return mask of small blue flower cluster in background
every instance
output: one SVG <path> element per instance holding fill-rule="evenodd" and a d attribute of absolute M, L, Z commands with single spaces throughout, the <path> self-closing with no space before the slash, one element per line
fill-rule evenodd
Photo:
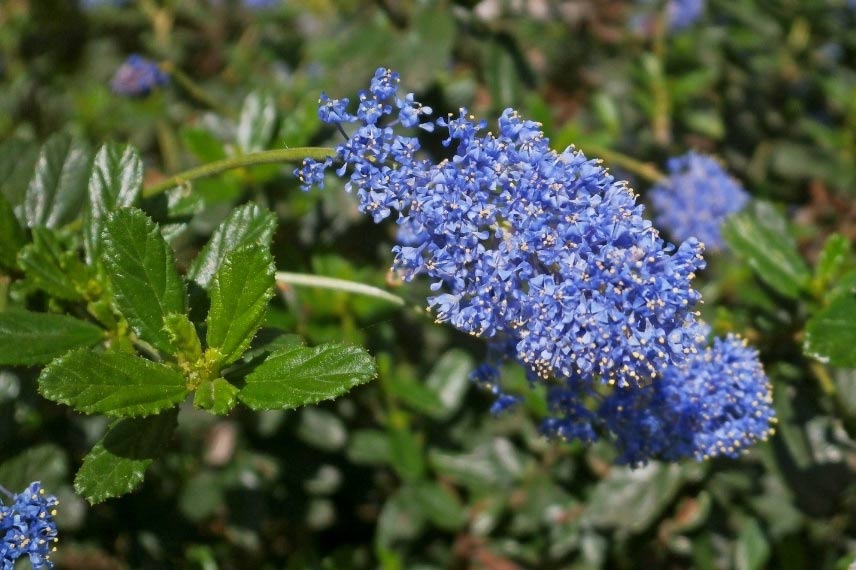
<path fill-rule="evenodd" d="M 669 30 L 680 30 L 688 27 L 695 23 L 703 14 L 706 4 L 706 0 L 669 0 L 666 9 Z"/>
<path fill-rule="evenodd" d="M 716 251 L 724 247 L 719 228 L 727 216 L 742 209 L 749 200 L 749 196 L 738 182 L 730 176 L 714 158 L 691 151 L 684 155 L 670 159 L 667 164 L 668 177 L 653 188 L 648 195 L 656 213 L 655 221 L 658 227 L 666 230 L 674 239 L 685 240 L 694 237 L 703 243 L 708 250 Z"/>
<path fill-rule="evenodd" d="M 169 81 L 169 77 L 156 63 L 137 54 L 133 54 L 117 69 L 111 81 L 111 88 L 116 94 L 128 97 L 144 97 L 157 88 L 166 85 Z"/>
<path fill-rule="evenodd" d="M 490 358 L 473 375 L 496 396 L 494 411 L 499 412 L 517 402 L 500 388 L 496 365 L 507 358 L 524 364 L 531 380 L 548 384 L 553 415 L 544 425 L 548 434 L 591 441 L 600 433 L 634 437 L 620 422 L 612 430 L 602 419 L 607 408 L 593 411 L 589 403 L 611 389 L 615 395 L 650 393 L 643 387 L 664 382 L 664 371 L 688 370 L 710 355 L 694 310 L 701 296 L 691 285 L 696 272 L 704 267 L 702 243 L 690 237 L 677 248 L 663 241 L 643 213 L 632 190 L 573 147 L 561 152 L 552 150 L 538 123 L 526 120 L 511 108 L 502 113 L 495 134 L 465 110 L 429 122 L 430 109 L 415 101 L 413 94 L 399 95 L 399 74 L 380 67 L 367 90 L 359 92 L 354 113 L 349 100 L 320 95 L 319 118 L 343 132 L 347 140 L 335 148 L 341 164 L 335 174 L 347 178 L 345 188 L 358 194 L 360 209 L 379 222 L 396 213 L 400 229 L 394 264 L 407 280 L 426 274 L 436 294 L 427 300 L 437 319 L 488 341 Z M 396 127 L 444 130 L 451 155 L 438 162 L 421 157 L 418 138 L 396 132 Z M 323 186 L 325 173 L 333 162 L 308 159 L 295 172 L 304 187 Z M 643 462 L 642 454 L 626 453 L 630 463 Z M 668 455 L 662 446 L 648 447 L 653 455 Z M 670 397 L 660 403 L 659 413 L 676 399 Z M 747 365 L 760 365 L 754 352 Z M 692 425 L 707 429 L 711 424 L 698 421 Z M 634 443 L 618 443 L 623 449 L 632 450 Z M 355 124 L 349 136 L 343 125 Z M 702 383 L 713 376 L 698 373 Z"/>
<path fill-rule="evenodd" d="M 57 540 L 57 529 L 53 519 L 56 514 L 57 499 L 53 496 L 45 494 L 39 482 L 33 482 L 20 494 L 13 494 L 0 487 L 0 491 L 8 495 L 12 504 L 6 505 L 0 500 L 0 558 L 2 562 L 1 570 L 13 570 L 18 559 L 27 556 L 34 570 L 45 568 L 53 568 L 53 564 L 50 560 L 50 554 Z"/>
<path fill-rule="evenodd" d="M 668 0 L 665 5 L 665 26 L 672 31 L 680 31 L 689 27 L 701 18 L 706 6 L 706 0 Z M 650 33 L 657 17 L 652 12 L 663 4 L 656 0 L 640 0 L 639 5 L 643 12 L 634 16 L 630 21 L 631 27 L 640 32 Z"/>

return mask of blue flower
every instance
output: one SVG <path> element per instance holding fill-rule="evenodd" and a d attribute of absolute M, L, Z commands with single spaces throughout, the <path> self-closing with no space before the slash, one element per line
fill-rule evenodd
<path fill-rule="evenodd" d="M 675 239 L 684 240 L 694 237 L 705 244 L 706 248 L 713 251 L 722 249 L 724 244 L 720 235 L 720 227 L 727 216 L 742 209 L 749 199 L 748 195 L 737 181 L 732 178 L 713 157 L 692 152 L 670 159 L 667 164 L 668 177 L 649 191 L 649 197 L 656 213 L 655 222 Z"/>
<path fill-rule="evenodd" d="M 678 31 L 688 28 L 702 17 L 706 6 L 706 0 L 668 0 L 665 6 L 665 24 L 670 31 Z M 641 32 L 650 33 L 656 19 L 650 12 L 662 4 L 656 0 L 640 0 L 639 4 L 642 9 L 643 13 L 638 14 L 631 19 L 631 27 Z"/>
<path fill-rule="evenodd" d="M 668 27 L 673 30 L 680 30 L 689 27 L 699 19 L 703 14 L 707 0 L 669 0 L 666 10 L 668 21 Z"/>
<path fill-rule="evenodd" d="M 115 94 L 130 97 L 142 97 L 151 93 L 154 89 L 166 85 L 169 80 L 168 75 L 162 71 L 156 63 L 134 53 L 117 69 L 111 81 L 111 87 Z"/>
<path fill-rule="evenodd" d="M 701 460 L 716 456 L 736 457 L 754 443 L 765 440 L 773 433 L 772 426 L 776 421 L 772 403 L 771 386 L 759 360 L 758 353 L 737 336 L 729 335 L 723 339 L 717 338 L 710 347 L 702 348 L 688 361 L 681 365 L 668 367 L 661 378 L 645 388 L 634 390 L 618 388 L 604 400 L 597 412 L 601 429 L 613 439 L 621 452 L 620 462 L 638 465 L 655 458 L 671 461 L 692 457 Z M 706 330 L 699 328 L 701 339 Z"/>
<path fill-rule="evenodd" d="M 20 494 L 10 495 L 13 504 L 7 505 L 0 503 L 0 556 L 3 570 L 11 570 L 15 565 L 15 561 L 26 555 L 35 570 L 54 567 L 49 557 L 57 538 L 57 530 L 53 518 L 56 514 L 55 506 L 59 503 L 54 496 L 46 495 L 39 482 L 33 482 Z"/>
<path fill-rule="evenodd" d="M 677 248 L 664 242 L 650 222 L 644 219 L 635 194 L 626 184 L 615 180 L 600 164 L 571 147 L 561 152 L 552 150 L 539 125 L 508 109 L 501 115 L 496 133 L 486 132 L 487 125 L 464 110 L 429 123 L 446 131 L 450 156 L 437 162 L 423 158 L 417 138 L 396 132 L 396 127 L 423 125 L 430 110 L 418 104 L 410 93 L 398 98 L 399 75 L 383 67 L 376 72 L 369 90 L 360 93 L 353 132 L 336 148 L 341 167 L 335 172 L 346 179 L 345 189 L 357 192 L 360 209 L 378 222 L 394 215 L 407 241 L 394 247 L 394 266 L 409 280 L 424 274 L 436 293 L 427 300 L 437 320 L 484 339 L 506 356 L 523 364 L 535 378 L 560 382 L 579 377 L 589 382 L 633 386 L 648 384 L 665 366 L 682 362 L 696 350 L 690 327 L 700 295 L 690 286 L 696 271 L 703 267 L 702 245 L 691 238 Z M 307 188 L 320 180 L 326 165 L 309 159 L 295 172 Z M 343 106 L 322 97 L 323 119 L 335 122 L 334 116 L 350 117 Z"/>

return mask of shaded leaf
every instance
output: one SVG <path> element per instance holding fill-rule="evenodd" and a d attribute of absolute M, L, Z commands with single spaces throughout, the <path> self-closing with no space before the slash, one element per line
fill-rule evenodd
<path fill-rule="evenodd" d="M 276 223 L 275 217 L 267 210 L 255 204 L 246 204 L 233 210 L 214 232 L 208 242 L 193 261 L 187 273 L 187 278 L 196 282 L 201 286 L 206 288 L 225 257 L 229 252 L 243 245 L 257 243 L 269 246 Z"/>
<path fill-rule="evenodd" d="M 367 465 L 381 465 L 391 463 L 391 446 L 388 436 L 383 432 L 379 430 L 369 429 L 361 429 L 352 433 L 348 446 L 347 451 L 348 460 L 354 464 Z"/>
<path fill-rule="evenodd" d="M 64 315 L 18 311 L 0 312 L 0 365 L 32 365 L 45 364 L 73 349 L 89 347 L 104 339 L 104 331 L 93 324 Z"/>
<path fill-rule="evenodd" d="M 182 401 L 188 393 L 183 375 L 174 369 L 127 353 L 96 353 L 84 349 L 72 352 L 54 361 L 43 370 L 39 378 L 39 391 L 45 397 L 53 401 L 71 406 L 77 410 L 86 413 L 96 413 L 124 417 L 150 415 L 174 406 Z"/>
<path fill-rule="evenodd" d="M 446 488 L 433 481 L 422 481 L 414 485 L 412 489 L 414 500 L 428 520 L 435 526 L 444 530 L 453 531 L 460 529 L 467 521 L 466 511 L 456 496 Z"/>
<path fill-rule="evenodd" d="M 274 353 L 246 377 L 246 384 L 240 392 L 240 400 L 253 409 L 291 409 L 340 396 L 354 387 L 367 382 L 376 376 L 375 364 L 371 356 L 361 347 L 328 344 L 310 348 L 299 346 L 289 347 Z"/>
<path fill-rule="evenodd" d="M 240 115 L 237 132 L 237 141 L 245 153 L 255 152 L 267 149 L 277 127 L 277 112 L 274 98 L 268 94 L 255 92 L 248 95 L 244 100 Z"/>
<path fill-rule="evenodd" d="M 17 269 L 17 255 L 19 251 L 26 243 L 26 237 L 23 229 L 18 222 L 11 205 L 5 196 L 0 193 L 0 267 L 4 267 L 8 269 Z"/>
<path fill-rule="evenodd" d="M 75 490 L 92 504 L 97 504 L 109 498 L 120 496 L 132 491 L 142 483 L 146 470 L 168 444 L 177 424 L 177 409 L 147 418 L 123 419 L 113 424 L 105 435 L 86 456 L 75 478 L 74 484 Z"/>
<path fill-rule="evenodd" d="M 426 379 L 426 386 L 437 395 L 441 403 L 440 411 L 434 417 L 441 420 L 448 418 L 459 409 L 469 385 L 469 375 L 472 371 L 474 366 L 473 360 L 464 350 L 452 349 L 443 354 L 434 366 Z"/>
<path fill-rule="evenodd" d="M 811 276 L 809 269 L 797 250 L 794 240 L 789 233 L 786 220 L 768 203 L 756 202 L 741 212 L 728 218 L 722 227 L 722 234 L 734 252 L 746 259 L 759 278 L 772 288 L 784 296 L 795 298 L 801 293 Z"/>
<path fill-rule="evenodd" d="M 157 225 L 140 210 L 129 207 L 112 213 L 106 221 L 104 235 L 104 260 L 114 292 L 117 308 L 125 317 L 136 334 L 160 350 L 170 353 L 173 349 L 168 333 L 164 328 L 164 319 L 170 313 L 185 313 L 186 295 L 184 285 L 176 269 L 173 252 L 160 233 Z"/>
<path fill-rule="evenodd" d="M 39 154 L 39 149 L 37 144 L 18 137 L 12 137 L 0 143 L 0 192 L 9 202 L 13 208 L 17 208 L 24 200 L 28 184 L 32 177 Z M 22 217 L 18 220 L 23 222 Z"/>
<path fill-rule="evenodd" d="M 88 207 L 85 218 L 84 233 L 87 258 L 90 263 L 98 258 L 101 247 L 101 236 L 104 220 L 109 213 L 117 209 L 133 206 L 139 196 L 142 188 L 143 164 L 136 150 L 132 146 L 113 143 L 108 143 L 100 148 L 95 157 L 88 183 Z"/>
<path fill-rule="evenodd" d="M 735 546 L 735 570 L 759 570 L 765 567 L 767 561 L 770 555 L 770 548 L 764 535 L 758 523 L 754 518 L 744 521 Z"/>
<path fill-rule="evenodd" d="M 24 207 L 25 216 L 28 227 L 41 227 L 56 228 L 75 219 L 84 202 L 91 160 L 90 150 L 84 142 L 66 133 L 61 133 L 53 136 L 43 145 L 25 196 Z"/>
<path fill-rule="evenodd" d="M 68 473 L 68 464 L 66 453 L 59 447 L 53 444 L 45 444 L 32 447 L 0 464 L 0 485 L 13 492 L 20 492 L 33 481 L 40 480 L 49 491 L 58 487 L 64 483 Z"/>
<path fill-rule="evenodd" d="M 856 303 L 856 297 L 852 293 L 838 296 L 831 301 L 827 306 L 812 317 L 807 323 L 803 349 L 806 354 L 823 362 L 842 367 L 852 367 L 856 366 Z"/>
<path fill-rule="evenodd" d="M 235 361 L 246 351 L 263 321 L 268 303 L 274 292 L 274 265 L 267 246 L 259 244 L 247 244 L 227 254 L 210 283 L 210 294 L 211 302 L 207 320 L 207 343 L 209 348 L 216 349 L 220 355 L 218 361 L 224 365 Z"/>
<path fill-rule="evenodd" d="M 683 481 L 681 467 L 674 464 L 651 463 L 642 468 L 634 469 L 623 467 L 613 467 L 607 477 L 597 484 L 588 502 L 585 517 L 591 524 L 601 527 L 612 527 L 632 533 L 642 532 L 650 526 L 674 498 Z"/>

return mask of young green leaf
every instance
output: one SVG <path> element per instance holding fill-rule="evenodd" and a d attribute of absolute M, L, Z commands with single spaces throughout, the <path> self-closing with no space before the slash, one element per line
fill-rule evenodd
<path fill-rule="evenodd" d="M 173 349 L 172 353 L 178 356 L 179 362 L 196 362 L 202 355 L 201 344 L 198 335 L 194 326 L 185 314 L 168 314 L 164 320 L 164 328 L 169 336 Z"/>
<path fill-rule="evenodd" d="M 132 491 L 142 483 L 146 470 L 168 444 L 177 424 L 177 409 L 147 418 L 123 419 L 115 423 L 84 459 L 82 465 L 75 478 L 74 485 L 76 491 L 94 505 L 110 498 L 120 496 Z"/>
<path fill-rule="evenodd" d="M 35 285 L 52 296 L 61 299 L 72 301 L 82 300 L 83 296 L 79 290 L 87 279 L 87 270 L 75 252 L 65 250 L 58 237 L 53 231 L 46 228 L 32 228 L 32 235 L 33 241 L 22 248 L 18 256 L 18 265 Z"/>
<path fill-rule="evenodd" d="M 104 338 L 104 331 L 98 327 L 87 322 L 63 315 L 12 310 L 0 313 L 0 365 L 34 365 L 45 364 L 73 349 L 93 346 Z"/>
<path fill-rule="evenodd" d="M 142 189 L 143 163 L 133 146 L 114 143 L 108 143 L 101 147 L 95 157 L 88 184 L 88 192 L 89 200 L 85 218 L 84 233 L 87 258 L 90 263 L 98 258 L 101 245 L 101 236 L 104 220 L 109 213 L 117 209 L 133 206 Z"/>
<path fill-rule="evenodd" d="M 823 362 L 842 367 L 852 367 L 856 366 L 856 314 L 856 296 L 852 293 L 837 296 L 829 304 L 810 319 L 807 324 L 803 349 L 806 354 Z"/>
<path fill-rule="evenodd" d="M 40 227 L 57 228 L 75 219 L 84 201 L 91 160 L 91 152 L 84 142 L 66 133 L 53 135 L 43 146 L 35 167 L 35 172 L 27 188 L 24 205 L 25 217 L 28 227 Z"/>
<path fill-rule="evenodd" d="M 219 362 L 224 365 L 234 362 L 246 351 L 264 318 L 268 302 L 273 295 L 274 285 L 274 265 L 267 246 L 259 244 L 250 244 L 241 247 L 227 254 L 211 282 L 210 287 L 211 304 L 207 320 L 207 343 L 209 348 L 216 349 L 220 355 Z"/>
<path fill-rule="evenodd" d="M 187 278 L 196 282 L 206 289 L 226 255 L 231 251 L 243 245 L 257 243 L 269 246 L 275 226 L 276 220 L 272 213 L 255 204 L 246 204 L 233 210 L 214 232 L 208 242 L 194 260 L 187 273 Z"/>
<path fill-rule="evenodd" d="M 289 347 L 274 353 L 245 378 L 246 383 L 239 394 L 240 400 L 253 409 L 290 409 L 338 397 L 356 386 L 367 382 L 377 376 L 373 358 L 364 349 L 357 347 L 328 344 L 310 348 L 299 346 Z"/>
<path fill-rule="evenodd" d="M 274 98 L 270 94 L 251 93 L 244 100 L 239 120 L 237 134 L 237 142 L 245 153 L 261 151 L 267 149 L 277 127 L 277 112 Z"/>
<path fill-rule="evenodd" d="M 238 388 L 233 385 L 223 378 L 216 378 L 213 380 L 206 380 L 202 382 L 196 390 L 194 397 L 194 405 L 199 408 L 207 410 L 219 415 L 225 415 L 229 413 L 237 402 Z"/>
<path fill-rule="evenodd" d="M 173 252 L 160 233 L 157 225 L 137 208 L 120 209 L 110 215 L 105 224 L 104 235 L 104 261 L 113 287 L 117 307 L 125 317 L 136 334 L 160 350 L 169 353 L 173 351 L 168 332 L 164 328 L 164 318 L 171 313 L 185 314 L 186 295 L 184 285 L 176 269 Z"/>
<path fill-rule="evenodd" d="M 0 267 L 4 267 L 8 269 L 17 269 L 17 255 L 19 251 L 26 243 L 26 238 L 23 230 L 14 214 L 13 208 L 4 195 L 0 194 Z"/>
<path fill-rule="evenodd" d="M 793 239 L 789 232 L 786 220 L 769 204 L 762 202 L 756 202 L 745 210 L 728 218 L 722 227 L 722 233 L 731 248 L 739 255 L 746 259 L 759 278 L 776 291 L 787 297 L 796 298 L 803 291 L 811 276 L 809 269 L 797 250 Z"/>
<path fill-rule="evenodd" d="M 188 393 L 183 375 L 175 369 L 127 353 L 98 353 L 82 349 L 70 353 L 54 361 L 43 370 L 39 378 L 39 391 L 47 399 L 70 406 L 83 413 L 100 413 L 112 416 L 126 417 L 151 415 L 174 406 L 183 400 Z"/>

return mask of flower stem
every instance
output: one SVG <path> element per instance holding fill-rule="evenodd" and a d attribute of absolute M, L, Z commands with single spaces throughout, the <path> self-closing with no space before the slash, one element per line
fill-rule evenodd
<path fill-rule="evenodd" d="M 161 193 L 172 188 L 186 184 L 195 180 L 216 175 L 230 170 L 258 165 L 285 162 L 297 162 L 307 158 L 321 160 L 335 154 L 335 150 L 331 148 L 317 147 L 297 147 L 297 148 L 269 150 L 237 156 L 203 165 L 174 175 L 163 181 L 147 187 L 143 190 L 143 197 L 150 197 Z"/>
<path fill-rule="evenodd" d="M 655 183 L 666 176 L 651 163 L 643 162 L 616 151 L 594 144 L 585 144 L 583 149 L 588 157 L 594 157 L 595 156 L 603 159 L 608 165 L 611 164 L 631 172 L 645 179 L 650 182 Z"/>
<path fill-rule="evenodd" d="M 341 291 L 380 299 L 400 307 L 407 306 L 407 302 L 402 298 L 383 289 L 365 284 L 347 280 L 308 274 L 294 273 L 278 271 L 275 275 L 276 280 L 279 285 L 292 286 L 303 286 Z"/>

